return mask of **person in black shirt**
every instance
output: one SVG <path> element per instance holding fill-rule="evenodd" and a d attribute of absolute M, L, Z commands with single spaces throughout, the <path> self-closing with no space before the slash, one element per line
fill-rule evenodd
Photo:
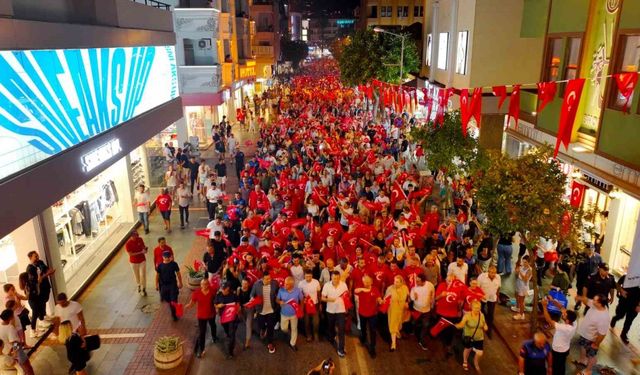
<path fill-rule="evenodd" d="M 179 291 L 182 287 L 182 279 L 179 267 L 177 263 L 173 259 L 171 252 L 167 251 L 162 253 L 163 262 L 158 265 L 156 276 L 156 288 L 160 293 L 161 301 L 169 303 L 171 314 L 174 321 L 178 321 L 175 305 L 177 303 Z"/>
<path fill-rule="evenodd" d="M 30 263 L 27 267 L 26 272 L 28 276 L 28 283 L 27 287 L 28 293 L 28 301 L 32 310 L 31 327 L 32 336 L 36 337 L 36 324 L 38 319 L 44 320 L 46 313 L 46 305 L 49 299 L 51 288 L 51 284 L 48 277 L 54 274 L 55 269 L 51 269 L 39 258 L 39 254 L 35 251 L 29 251 L 28 256 Z"/>
<path fill-rule="evenodd" d="M 216 296 L 214 302 L 216 308 L 221 312 L 221 316 L 224 315 L 224 309 L 229 308 L 234 304 L 239 302 L 238 296 L 233 292 L 229 283 L 226 282 L 222 284 L 220 292 Z M 233 353 L 235 345 L 236 333 L 238 322 L 237 315 L 233 320 L 222 324 L 223 328 L 228 339 L 228 352 L 227 357 L 228 359 L 233 358 Z"/>
<path fill-rule="evenodd" d="M 219 274 L 222 268 L 223 263 L 226 258 L 225 250 L 226 246 L 223 241 L 217 241 L 213 238 L 207 246 L 206 251 L 203 257 L 203 263 L 205 264 L 207 275 L 210 279 L 214 274 Z"/>
<path fill-rule="evenodd" d="M 189 160 L 189 163 L 187 163 L 187 166 L 190 171 L 190 179 L 191 187 L 190 185 L 191 193 L 192 195 L 193 193 L 194 187 L 196 184 L 197 179 L 200 165 L 196 160 L 195 156 L 191 156 Z"/>
<path fill-rule="evenodd" d="M 225 162 L 223 157 L 220 157 L 217 164 L 214 167 L 218 177 L 218 180 L 221 184 L 221 188 L 223 191 L 225 190 L 227 171 Z"/>
<path fill-rule="evenodd" d="M 624 325 L 620 335 L 621 340 L 626 344 L 629 344 L 628 333 L 636 316 L 637 316 L 640 309 L 640 286 L 625 288 L 624 286 L 626 275 L 622 275 L 616 284 L 616 288 L 618 292 L 618 304 L 615 311 L 615 314 L 611 321 L 610 325 L 613 329 L 617 322 L 625 317 Z"/>
<path fill-rule="evenodd" d="M 245 155 L 239 148 L 235 155 L 235 166 L 237 178 L 240 179 L 240 175 L 245 165 Z"/>
<path fill-rule="evenodd" d="M 585 287 L 583 289 L 583 296 L 585 296 L 589 299 L 593 299 L 597 295 L 601 294 L 609 297 L 608 301 L 603 302 L 610 304 L 613 302 L 614 294 L 616 290 L 616 285 L 614 277 L 609 274 L 609 269 L 607 263 L 600 263 L 598 266 L 598 271 L 590 276 Z M 587 305 L 585 308 L 585 315 L 589 308 Z"/>

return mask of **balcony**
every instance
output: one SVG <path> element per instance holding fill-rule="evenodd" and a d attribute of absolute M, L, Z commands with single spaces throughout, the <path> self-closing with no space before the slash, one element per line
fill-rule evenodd
<path fill-rule="evenodd" d="M 210 38 L 214 40 L 218 39 L 219 31 L 220 13 L 213 9 L 197 9 L 182 8 L 174 10 L 174 24 L 176 34 L 181 37 L 202 38 Z"/>
<path fill-rule="evenodd" d="M 236 31 L 238 38 L 245 39 L 249 39 L 250 31 L 250 24 L 249 19 L 245 18 L 238 18 L 237 16 L 236 21 Z"/>
<path fill-rule="evenodd" d="M 272 46 L 253 46 L 253 54 L 257 57 L 272 57 L 274 54 L 274 47 Z"/>
<path fill-rule="evenodd" d="M 180 94 L 194 94 L 209 93 L 213 94 L 219 91 L 221 80 L 221 68 L 218 64 L 211 66 L 182 66 L 178 67 L 180 90 Z"/>
<path fill-rule="evenodd" d="M 222 39 L 231 39 L 232 35 L 232 21 L 231 17 L 229 13 L 220 13 L 220 20 L 219 33 L 220 31 L 219 37 Z"/>
<path fill-rule="evenodd" d="M 154 0 L 132 0 L 132 1 L 156 8 L 166 10 L 170 10 L 171 6 L 170 4 L 169 4 Z"/>

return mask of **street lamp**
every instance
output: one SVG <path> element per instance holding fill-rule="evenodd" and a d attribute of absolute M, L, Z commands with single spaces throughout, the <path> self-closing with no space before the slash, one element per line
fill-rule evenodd
<path fill-rule="evenodd" d="M 379 27 L 375 27 L 374 26 L 373 31 L 377 33 L 384 33 L 392 35 L 401 38 L 401 48 L 400 65 L 399 63 L 400 69 L 400 84 L 402 87 L 403 75 L 403 66 L 404 48 L 404 44 L 406 36 L 401 34 L 391 32 L 386 30 Z"/>

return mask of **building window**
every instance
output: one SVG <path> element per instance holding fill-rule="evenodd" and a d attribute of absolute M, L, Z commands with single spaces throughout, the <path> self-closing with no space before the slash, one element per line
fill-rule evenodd
<path fill-rule="evenodd" d="M 424 10 L 423 6 L 414 6 L 414 17 L 423 17 L 424 13 Z"/>
<path fill-rule="evenodd" d="M 640 35 L 621 35 L 620 38 L 619 47 L 615 57 L 615 73 L 622 72 L 638 72 L 640 68 Z M 609 85 L 611 86 L 609 102 L 609 108 L 617 110 L 622 110 L 625 103 L 625 99 L 620 93 L 614 80 L 611 78 Z M 631 105 L 633 98 L 633 93 L 629 100 L 629 105 Z"/>
<path fill-rule="evenodd" d="M 426 54 L 425 58 L 426 64 L 427 66 L 431 67 L 431 63 L 432 45 L 432 34 L 428 34 L 427 37 Z"/>
<path fill-rule="evenodd" d="M 382 6 L 381 9 L 381 17 L 391 17 L 392 15 L 392 6 Z"/>
<path fill-rule="evenodd" d="M 456 56 L 456 73 L 458 74 L 465 75 L 467 72 L 466 66 L 467 64 L 468 40 L 468 31 L 462 31 L 458 33 L 458 43 L 457 47 L 458 49 Z"/>
<path fill-rule="evenodd" d="M 563 52 L 563 38 L 550 38 L 547 42 L 547 46 L 545 62 L 545 69 L 544 80 L 548 82 L 560 80 L 560 68 L 562 60 Z"/>
<path fill-rule="evenodd" d="M 445 70 L 447 69 L 448 51 L 449 33 L 444 32 L 439 34 L 438 56 L 437 61 L 437 68 L 440 69 Z"/>
<path fill-rule="evenodd" d="M 397 11 L 397 16 L 400 18 L 404 18 L 408 17 L 408 6 L 398 6 Z"/>
<path fill-rule="evenodd" d="M 370 7 L 369 18 L 377 18 L 377 6 L 372 6 Z M 384 7 L 381 8 L 384 9 Z"/>
<path fill-rule="evenodd" d="M 566 63 L 564 71 L 563 80 L 568 80 L 577 78 L 579 63 L 581 45 L 582 39 L 578 37 L 571 37 L 567 39 Z M 560 95 L 564 97 L 564 89 L 566 85 L 563 83 L 560 88 Z"/>

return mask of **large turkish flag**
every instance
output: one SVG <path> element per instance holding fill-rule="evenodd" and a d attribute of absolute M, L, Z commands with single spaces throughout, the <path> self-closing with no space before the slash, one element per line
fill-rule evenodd
<path fill-rule="evenodd" d="M 571 193 L 570 202 L 571 206 L 578 208 L 581 206 L 586 186 L 576 181 L 573 181 L 572 184 L 571 189 Z"/>

